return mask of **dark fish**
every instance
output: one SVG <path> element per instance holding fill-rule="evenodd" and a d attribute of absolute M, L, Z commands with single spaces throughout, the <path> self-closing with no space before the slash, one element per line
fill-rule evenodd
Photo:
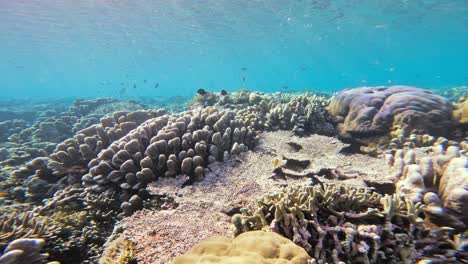
<path fill-rule="evenodd" d="M 135 83 L 133 86 L 133 89 L 136 89 L 137 87 Z"/>
<path fill-rule="evenodd" d="M 242 82 L 244 82 L 245 84 L 246 78 L 244 77 L 242 77 Z"/>
<path fill-rule="evenodd" d="M 304 66 L 300 67 L 301 72 L 302 71 L 305 71 L 307 69 L 305 68 L 307 67 Z"/>
<path fill-rule="evenodd" d="M 120 85 L 124 85 L 123 81 L 122 83 L 121 81 Z"/>
<path fill-rule="evenodd" d="M 229 93 L 227 91 L 223 89 L 222 91 L 221 89 L 221 95 L 225 96 L 226 95 Z"/>
<path fill-rule="evenodd" d="M 287 86 L 283 86 L 282 89 L 287 90 L 290 88 Z"/>
<path fill-rule="evenodd" d="M 246 71 L 248 69 L 246 67 L 242 67 L 241 69 L 242 71 Z"/>
<path fill-rule="evenodd" d="M 20 69 L 24 69 L 26 67 L 19 65 L 14 68 Z"/>
<path fill-rule="evenodd" d="M 204 88 L 199 88 L 201 89 L 198 89 L 197 93 L 201 95 L 203 95 L 207 94 L 206 90 L 202 89 Z"/>
<path fill-rule="evenodd" d="M 154 87 L 155 89 L 159 87 L 159 83 L 156 83 Z"/>
<path fill-rule="evenodd" d="M 147 80 L 145 78 L 144 83 L 147 83 Z"/>
<path fill-rule="evenodd" d="M 124 86 L 123 88 L 121 88 L 119 92 L 121 96 L 122 95 L 125 94 L 127 90 L 126 89 Z"/>

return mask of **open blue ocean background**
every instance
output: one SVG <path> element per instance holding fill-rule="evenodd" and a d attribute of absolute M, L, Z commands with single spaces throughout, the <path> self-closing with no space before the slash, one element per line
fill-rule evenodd
<path fill-rule="evenodd" d="M 213 91 L 224 89 L 233 91 L 243 87 L 264 92 L 313 90 L 329 92 L 355 86 L 401 84 L 437 89 L 468 84 L 468 1 L 464 0 L 341 0 L 337 1 L 311 0 L 280 1 L 246 0 L 165 1 L 157 0 L 80 0 L 0 0 L 0 98 L 124 97 L 129 98 L 167 96 L 191 96 L 200 88 Z"/>

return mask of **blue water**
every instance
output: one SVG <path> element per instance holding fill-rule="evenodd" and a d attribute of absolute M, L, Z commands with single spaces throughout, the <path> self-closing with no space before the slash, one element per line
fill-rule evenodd
<path fill-rule="evenodd" d="M 299 0 L 293 1 L 229 0 L 171 0 L 79 0 L 0 0 L 0 98 L 28 98 L 121 96 L 125 97 L 191 95 L 199 88 L 217 91 L 224 89 L 231 91 L 244 87 L 259 91 L 308 90 L 334 91 L 353 86 L 397 84 L 413 85 L 428 88 L 441 88 L 468 84 L 468 1 L 458 0 L 437 1 L 407 0 L 365 0 L 315 1 Z"/>

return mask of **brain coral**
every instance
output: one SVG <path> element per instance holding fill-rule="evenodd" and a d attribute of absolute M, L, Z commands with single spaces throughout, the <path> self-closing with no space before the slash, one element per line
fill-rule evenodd
<path fill-rule="evenodd" d="M 445 135 L 450 132 L 456 123 L 451 116 L 453 107 L 449 101 L 442 97 L 420 88 L 404 86 L 394 86 L 388 87 L 381 86 L 377 87 L 362 87 L 345 90 L 337 94 L 332 100 L 329 107 L 329 113 L 336 117 L 338 125 L 338 133 L 342 136 L 364 136 L 376 134 L 387 134 L 391 128 L 396 129 L 401 129 L 405 137 L 412 133 L 428 133 L 432 135 Z"/>
<path fill-rule="evenodd" d="M 241 234 L 234 239 L 230 239 L 222 237 L 218 237 L 210 238 L 193 247 L 189 252 L 182 256 L 175 258 L 173 264 L 199 263 L 210 264 L 216 263 L 233 264 L 308 264 L 311 259 L 303 248 L 296 245 L 291 241 L 273 232 L 252 231 Z"/>

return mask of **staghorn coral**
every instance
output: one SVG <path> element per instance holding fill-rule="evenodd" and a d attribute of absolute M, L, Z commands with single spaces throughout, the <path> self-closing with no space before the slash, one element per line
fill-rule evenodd
<path fill-rule="evenodd" d="M 410 200 L 388 195 L 382 197 L 375 193 L 361 189 L 356 189 L 349 187 L 339 187 L 326 184 L 324 188 L 317 186 L 299 186 L 287 188 L 280 192 L 268 194 L 257 201 L 257 208 L 253 210 L 245 208 L 241 210 L 242 214 L 237 214 L 232 217 L 235 233 L 239 234 L 253 230 L 269 230 L 283 235 L 302 247 L 314 258 L 320 263 L 394 263 L 398 262 L 405 263 L 421 259 L 425 257 L 434 260 L 455 260 L 460 252 L 455 248 L 443 248 L 449 244 L 446 237 L 434 233 L 424 228 L 422 216 L 424 205 L 420 203 L 414 203 Z"/>
<path fill-rule="evenodd" d="M 39 253 L 45 245 L 45 240 L 41 239 L 17 239 L 10 242 L 4 251 L 3 255 L 0 255 L 0 263 L 5 264 L 17 264 L 21 263 L 36 264 L 44 263 L 53 264 L 60 264 L 57 262 L 48 262 L 46 261 L 49 255 L 46 253 Z"/>
<path fill-rule="evenodd" d="M 236 263 L 255 264 L 259 263 L 264 264 L 277 264 L 281 263 L 288 264 L 304 264 L 313 263 L 311 259 L 303 249 L 295 245 L 289 240 L 279 235 L 272 232 L 254 231 L 250 231 L 242 234 L 233 239 L 218 237 L 210 238 L 195 246 L 182 256 L 176 257 L 172 263 L 177 264 L 202 263 L 221 263 L 232 264 Z"/>
<path fill-rule="evenodd" d="M 135 252 L 135 245 L 131 241 L 127 240 L 122 236 L 119 237 L 109 242 L 109 245 L 106 246 L 106 249 L 103 253 L 102 257 L 100 258 L 99 263 L 104 264 L 125 264 L 136 263 Z"/>
<path fill-rule="evenodd" d="M 35 212 L 31 211 L 29 211 L 22 213 L 14 213 L 7 215 L 2 216 L 0 219 L 0 246 L 5 246 L 11 241 L 16 239 L 27 238 L 34 238 L 53 239 L 56 235 L 57 227 L 47 224 L 41 220 Z"/>
<path fill-rule="evenodd" d="M 442 97 L 425 90 L 419 88 L 404 86 L 392 86 L 388 87 L 381 86 L 377 87 L 362 87 L 345 90 L 337 94 L 331 101 L 329 108 L 329 113 L 336 118 L 338 134 L 343 137 L 356 138 L 368 137 L 374 135 L 383 135 L 387 134 L 392 130 L 399 129 L 404 137 L 413 133 L 420 134 L 427 133 L 436 136 L 445 135 L 455 127 L 456 123 L 451 116 L 453 107 L 449 101 Z"/>
<path fill-rule="evenodd" d="M 460 143 L 452 142 L 439 138 L 432 147 L 421 149 L 399 149 L 393 154 L 387 154 L 387 159 L 392 168 L 392 174 L 388 177 L 395 182 L 397 192 L 404 195 L 415 202 L 423 202 L 428 206 L 427 211 L 439 225 L 448 225 L 460 229 L 466 228 L 468 221 L 466 214 L 468 202 L 468 159 L 466 155 L 468 144 L 465 142 Z M 457 219 L 453 219 L 448 215 L 454 215 Z"/>

